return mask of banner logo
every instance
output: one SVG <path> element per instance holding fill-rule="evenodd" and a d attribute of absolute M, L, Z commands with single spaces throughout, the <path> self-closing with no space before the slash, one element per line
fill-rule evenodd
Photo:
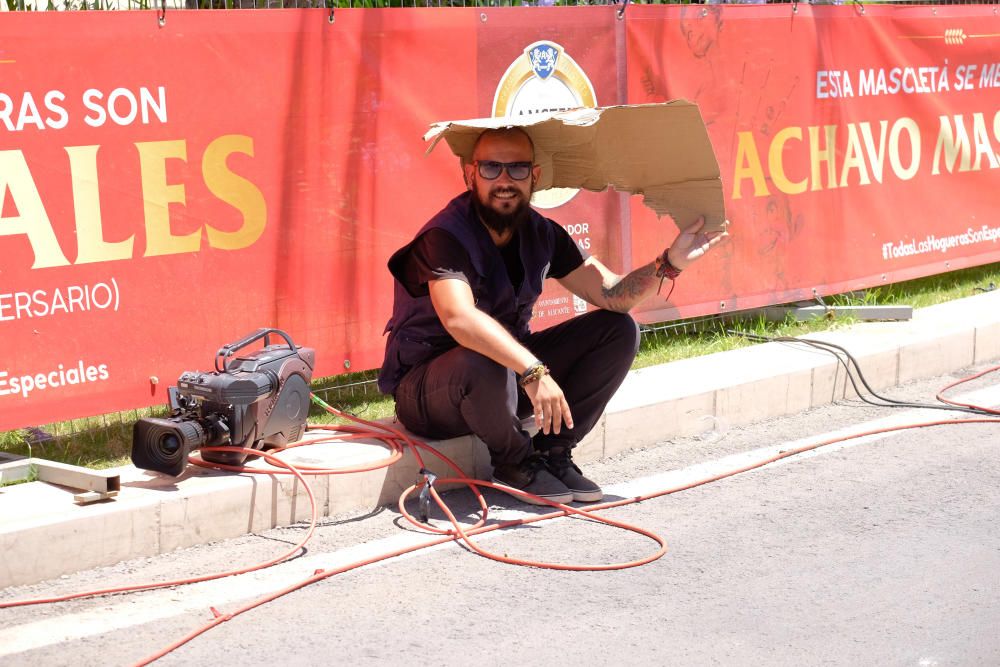
<path fill-rule="evenodd" d="M 494 117 L 510 116 L 520 117 L 581 107 L 597 107 L 596 96 L 592 83 L 580 67 L 560 44 L 546 41 L 539 41 L 529 45 L 511 64 L 501 78 L 496 90 L 492 113 Z M 569 188 L 552 188 L 534 193 L 532 204 L 540 208 L 554 208 L 565 204 L 575 196 L 578 190 Z"/>
<path fill-rule="evenodd" d="M 559 53 L 553 45 L 542 43 L 531 49 L 529 53 L 533 71 L 540 79 L 547 79 L 554 72 Z"/>

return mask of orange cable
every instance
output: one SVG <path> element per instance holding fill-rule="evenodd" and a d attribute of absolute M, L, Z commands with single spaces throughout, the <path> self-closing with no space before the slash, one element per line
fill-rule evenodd
<path fill-rule="evenodd" d="M 830 439 L 778 453 L 742 467 L 689 483 L 639 496 L 593 505 L 587 511 L 562 505 L 504 485 L 466 478 L 459 467 L 442 453 L 394 428 L 345 414 L 323 404 L 326 411 L 365 424 L 371 431 L 348 425 L 330 429 L 352 434 L 349 439 L 380 439 L 394 452 L 389 458 L 373 467 L 360 466 L 346 469 L 302 468 L 308 474 L 340 474 L 384 467 L 399 460 L 403 453 L 401 443 L 408 445 L 422 471 L 425 466 L 418 450 L 422 448 L 437 456 L 460 477 L 438 479 L 438 483 L 461 483 L 469 487 L 477 497 L 483 514 L 475 525 L 463 528 L 431 484 L 429 491 L 452 525 L 452 530 L 441 529 L 416 520 L 405 510 L 405 501 L 418 485 L 409 486 L 401 495 L 399 502 L 400 511 L 413 525 L 440 535 L 426 542 L 368 558 L 328 571 L 319 570 L 313 576 L 247 604 L 230 613 L 222 614 L 212 607 L 213 620 L 136 664 L 144 665 L 156 660 L 216 626 L 256 607 L 311 584 L 347 571 L 447 542 L 460 540 L 478 554 L 491 559 L 512 564 L 563 570 L 607 570 L 638 566 L 660 558 L 666 551 L 665 541 L 654 533 L 629 524 L 598 516 L 594 512 L 679 492 L 765 466 L 776 461 L 832 444 L 856 438 L 910 429 L 962 423 L 998 423 L 998 418 L 977 418 L 934 421 L 888 427 Z M 641 534 L 657 542 L 661 547 L 656 553 L 636 561 L 604 565 L 572 565 L 522 560 L 501 555 L 481 549 L 470 536 L 569 515 L 576 515 Z M 293 474 L 302 482 L 310 498 L 312 516 L 307 535 L 287 553 L 257 566 L 222 573 L 158 584 L 123 587 L 46 599 L 0 602 L 0 608 L 59 601 L 111 593 L 158 588 L 221 578 L 265 568 L 284 560 L 303 547 L 313 534 L 317 521 L 317 506 L 310 486 L 299 469 L 274 455 L 283 450 L 271 452 L 242 448 L 218 447 L 202 451 L 238 451 L 263 458 L 277 468 L 269 470 L 257 470 L 207 463 L 199 458 L 191 461 L 197 465 L 265 474 Z M 517 496 L 543 502 L 557 510 L 547 514 L 493 524 L 485 525 L 488 508 L 478 487 L 493 488 Z M 940 401 L 996 414 L 1000 411 L 975 405 L 956 403 L 942 398 L 941 394 L 953 387 L 999 369 L 998 366 L 948 385 L 937 395 Z M 294 443 L 284 449 L 329 441 L 321 438 L 316 441 Z M 309 424 L 309 430 L 320 428 Z"/>
<path fill-rule="evenodd" d="M 585 511 L 544 501 L 561 508 L 555 512 L 472 529 L 464 532 L 458 527 L 454 534 L 438 537 L 426 542 L 351 563 L 329 571 L 319 571 L 309 578 L 251 602 L 228 614 L 220 615 L 216 612 L 215 618 L 167 647 L 141 660 L 136 665 L 146 665 L 173 651 L 216 626 L 261 605 L 311 584 L 348 571 L 458 539 L 464 539 L 468 543 L 467 535 L 475 535 L 517 525 L 525 525 L 566 515 L 568 510 L 573 513 L 591 516 L 593 511 L 606 509 L 651 499 L 693 488 L 765 466 L 775 461 L 839 442 L 866 436 L 909 429 L 961 423 L 1000 423 L 1000 419 L 992 418 L 944 420 L 883 428 L 836 438 L 782 452 L 749 465 L 690 483 L 647 494 L 592 506 L 591 510 Z M 612 566 L 568 566 L 560 564 L 531 564 L 535 566 L 556 569 L 617 569 Z M 470 544 L 470 548 L 491 559 L 518 564 L 527 564 L 498 556 L 477 548 Z M 487 486 L 508 492 L 517 491 L 517 495 L 531 496 L 525 492 L 490 483 L 473 480 L 476 485 Z M 641 529 L 637 532 L 650 536 L 661 544 L 661 552 L 646 558 L 644 562 L 649 562 L 660 557 L 665 549 L 664 541 Z M 467 483 L 471 481 L 463 478 L 439 480 L 443 482 L 461 481 Z M 404 495 L 411 493 L 415 489 L 415 485 L 404 491 Z M 602 522 L 609 522 L 607 518 L 599 517 Z M 635 566 L 627 563 L 626 567 Z"/>
<path fill-rule="evenodd" d="M 1000 366 L 994 366 L 971 376 L 959 380 L 948 385 L 940 390 L 936 396 L 937 400 L 951 405 L 979 410 L 987 413 L 1000 415 L 1000 410 L 966 403 L 959 402 L 944 398 L 943 394 L 954 387 L 978 378 L 993 372 L 1000 370 Z"/>

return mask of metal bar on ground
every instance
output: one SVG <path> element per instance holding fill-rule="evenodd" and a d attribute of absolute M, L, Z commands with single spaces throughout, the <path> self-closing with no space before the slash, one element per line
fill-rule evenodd
<path fill-rule="evenodd" d="M 789 314 L 797 321 L 805 321 L 817 318 L 839 316 L 851 317 L 864 321 L 895 321 L 912 319 L 914 307 L 905 305 L 837 306 L 810 305 L 808 306 L 788 306 L 768 307 L 761 310 L 766 318 L 773 321 L 779 321 L 785 319 Z"/>
<path fill-rule="evenodd" d="M 0 482 L 12 482 L 27 479 L 33 466 L 40 481 L 102 494 L 116 494 L 120 489 L 120 475 L 107 471 L 102 471 L 36 458 L 20 458 L 0 465 Z"/>

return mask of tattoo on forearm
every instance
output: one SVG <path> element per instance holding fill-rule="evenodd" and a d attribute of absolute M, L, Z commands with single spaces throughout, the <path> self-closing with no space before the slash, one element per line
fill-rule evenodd
<path fill-rule="evenodd" d="M 655 264 L 651 263 L 634 270 L 614 284 L 606 286 L 602 289 L 603 295 L 612 309 L 624 312 L 632 308 L 641 301 L 655 292 L 660 280 L 655 274 Z"/>

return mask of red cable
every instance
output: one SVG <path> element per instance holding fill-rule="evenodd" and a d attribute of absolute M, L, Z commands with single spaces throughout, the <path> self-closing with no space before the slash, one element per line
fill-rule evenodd
<path fill-rule="evenodd" d="M 225 572 L 158 583 L 140 584 L 88 591 L 61 596 L 0 602 L 0 609 L 65 601 L 108 594 L 157 589 L 214 580 L 264 569 L 288 559 L 301 550 L 313 534 L 317 521 L 317 508 L 311 487 L 301 472 L 302 466 L 293 466 L 277 458 L 276 453 L 284 450 L 261 451 L 254 449 L 227 447 L 211 447 L 200 451 L 237 452 L 260 457 L 277 467 L 270 469 L 257 469 L 204 462 L 197 454 L 188 458 L 194 464 L 202 467 L 217 468 L 251 474 L 292 474 L 301 481 L 309 497 L 312 510 L 312 518 L 306 536 L 288 551 L 276 557 L 258 564 Z M 403 449 L 397 442 L 386 439 L 387 443 L 393 451 L 393 455 L 386 459 L 370 465 L 339 469 L 313 469 L 309 474 L 341 474 L 349 472 L 364 472 L 387 467 L 401 458 Z M 380 439 L 378 434 L 370 433 L 369 438 Z M 319 443 L 328 441 L 320 438 Z"/>
<path fill-rule="evenodd" d="M 145 665 L 172 651 L 219 624 L 258 606 L 306 586 L 343 572 L 449 541 L 461 539 L 479 554 L 495 560 L 518 564 L 525 563 L 479 549 L 468 536 L 517 525 L 524 525 L 565 515 L 569 512 L 591 517 L 593 511 L 611 508 L 664 496 L 713 482 L 764 466 L 779 460 L 826 446 L 855 438 L 910 429 L 961 423 L 999 423 L 1000 419 L 986 418 L 971 418 L 956 420 L 943 420 L 888 427 L 831 439 L 785 451 L 757 462 L 707 478 L 653 493 L 592 506 L 589 512 L 556 504 L 536 496 L 534 498 L 561 509 L 553 513 L 487 526 L 479 525 L 465 532 L 432 486 L 431 493 L 454 527 L 454 533 L 428 542 L 353 563 L 329 572 L 318 572 L 311 578 L 248 604 L 227 615 L 216 615 L 215 619 L 164 649 L 136 664 Z M 494 488 L 525 497 L 533 495 L 509 487 L 462 478 L 437 480 L 442 483 L 459 482 Z M 404 501 L 417 487 L 413 485 L 404 491 L 399 502 L 400 510 L 411 523 L 436 532 L 441 530 L 417 521 L 405 510 Z M 568 566 L 560 564 L 536 564 L 540 567 L 551 567 L 557 569 L 609 569 L 615 566 Z M 660 543 L 662 550 L 642 562 L 649 562 L 662 556 L 666 549 L 665 544 L 659 537 L 641 529 L 635 531 L 648 536 Z M 984 372 L 949 385 L 946 389 L 982 376 Z M 626 527 L 626 525 L 599 517 L 594 517 L 601 521 Z M 996 411 L 978 406 L 968 405 L 991 413 Z M 398 434 L 409 443 L 416 443 L 402 434 Z M 423 443 L 417 445 L 435 451 Z M 414 454 L 420 459 L 414 446 Z"/>
<path fill-rule="evenodd" d="M 221 614 L 212 607 L 215 618 L 174 643 L 136 664 L 145 665 L 176 649 L 212 628 L 240 614 L 308 585 L 347 571 L 447 542 L 461 540 L 471 549 L 482 556 L 506 563 L 564 570 L 607 570 L 638 566 L 660 558 L 666 551 L 665 542 L 652 532 L 597 515 L 593 512 L 672 494 L 765 466 L 776 461 L 832 444 L 860 437 L 917 428 L 963 423 L 998 423 L 1000 418 L 978 418 L 935 421 L 888 427 L 831 439 L 785 451 L 751 464 L 704 479 L 641 496 L 593 505 L 587 511 L 559 504 L 507 486 L 465 478 L 460 468 L 445 455 L 392 427 L 347 415 L 325 406 L 329 412 L 354 420 L 375 430 L 366 430 L 351 426 L 337 426 L 336 430 L 352 434 L 351 439 L 380 439 L 393 451 L 392 456 L 373 467 L 358 467 L 345 469 L 303 468 L 310 474 L 340 474 L 383 467 L 397 461 L 402 455 L 402 444 L 408 445 L 422 470 L 424 465 L 419 449 L 425 449 L 438 457 L 460 476 L 453 478 L 441 478 L 437 483 L 461 483 L 473 490 L 480 504 L 482 515 L 473 526 L 463 528 L 432 485 L 430 494 L 452 524 L 452 530 L 441 529 L 416 520 L 405 510 L 405 501 L 418 485 L 413 485 L 404 491 L 399 500 L 400 512 L 415 526 L 442 535 L 426 542 L 362 560 L 328 571 L 318 571 L 313 576 L 247 604 L 228 614 Z M 661 547 L 656 553 L 636 561 L 606 565 L 571 565 L 530 561 L 512 558 L 484 550 L 471 540 L 471 536 L 520 525 L 525 525 L 571 514 L 577 515 L 638 533 L 656 541 Z M 223 573 L 158 584 L 130 586 L 45 599 L 0 602 L 0 608 L 59 601 L 110 593 L 157 588 L 211 580 L 264 568 L 286 559 L 301 548 L 312 536 L 317 520 L 317 508 L 311 488 L 301 472 L 294 466 L 277 458 L 273 452 L 228 447 L 207 448 L 203 451 L 238 451 L 263 458 L 278 468 L 269 470 L 257 470 L 208 463 L 192 458 L 194 464 L 261 474 L 293 474 L 302 482 L 310 498 L 312 518 L 306 537 L 287 553 L 257 566 Z M 492 488 L 554 506 L 555 512 L 489 525 L 485 525 L 488 509 L 479 487 Z M 979 409 L 992 414 L 1000 414 L 998 410 L 949 401 L 940 396 L 944 391 L 999 369 L 998 366 L 948 385 L 938 395 L 939 401 Z M 322 440 L 295 443 L 284 449 L 327 441 Z"/>
<path fill-rule="evenodd" d="M 265 568 L 287 559 L 303 547 L 313 533 L 317 519 L 317 508 L 311 488 L 303 476 L 291 466 L 268 453 L 250 449 L 225 447 L 223 448 L 205 448 L 206 451 L 222 451 L 250 453 L 261 456 L 279 466 L 285 467 L 301 481 L 309 496 L 312 507 L 312 519 L 307 535 L 302 540 L 286 553 L 263 563 L 257 565 L 210 575 L 199 576 L 158 583 L 151 583 L 117 587 L 90 591 L 48 598 L 37 598 L 4 602 L 0 600 L 0 609 L 21 606 L 50 603 L 108 594 L 161 588 L 202 582 L 246 573 Z"/>
<path fill-rule="evenodd" d="M 249 603 L 228 614 L 220 615 L 169 646 L 141 660 L 136 665 L 147 665 L 218 625 L 265 603 L 311 584 L 350 570 L 451 541 L 466 538 L 458 533 L 451 535 L 439 537 L 427 542 L 348 564 L 331 571 L 322 571 L 303 581 Z M 889 427 L 832 439 L 782 452 L 755 463 L 701 480 L 648 494 L 592 506 L 589 512 L 567 508 L 575 513 L 590 514 L 595 511 L 651 499 L 696 487 L 764 466 L 775 461 L 835 443 L 859 437 L 909 429 L 961 423 L 1000 423 L 1000 419 L 983 418 L 979 419 L 944 420 Z M 466 535 L 480 534 L 515 525 L 525 525 L 566 515 L 566 511 L 562 509 L 555 512 L 464 531 Z M 486 557 L 511 562 L 516 559 L 507 559 L 476 549 Z M 565 566 L 558 564 L 543 564 L 539 567 L 553 567 L 560 569 L 574 569 L 575 566 Z M 507 487 L 484 482 L 474 481 L 478 485 L 489 486 L 507 491 Z M 583 566 L 576 569 L 610 569 L 606 566 Z M 646 562 L 659 558 L 662 552 L 652 557 L 647 557 Z M 411 493 L 415 487 L 410 487 L 403 494 Z M 440 481 L 462 481 L 468 483 L 465 479 Z M 604 517 L 599 520 L 609 522 Z M 526 496 L 531 494 L 519 493 Z M 645 531 L 638 531 L 648 535 Z"/>
<path fill-rule="evenodd" d="M 976 374 L 959 380 L 948 385 L 940 390 L 936 396 L 937 400 L 951 405 L 979 410 L 991 414 L 1000 414 L 1000 410 L 979 406 L 972 404 L 957 402 L 943 397 L 943 394 L 954 387 L 978 378 L 995 371 L 1000 370 L 1000 366 L 994 366 Z"/>

